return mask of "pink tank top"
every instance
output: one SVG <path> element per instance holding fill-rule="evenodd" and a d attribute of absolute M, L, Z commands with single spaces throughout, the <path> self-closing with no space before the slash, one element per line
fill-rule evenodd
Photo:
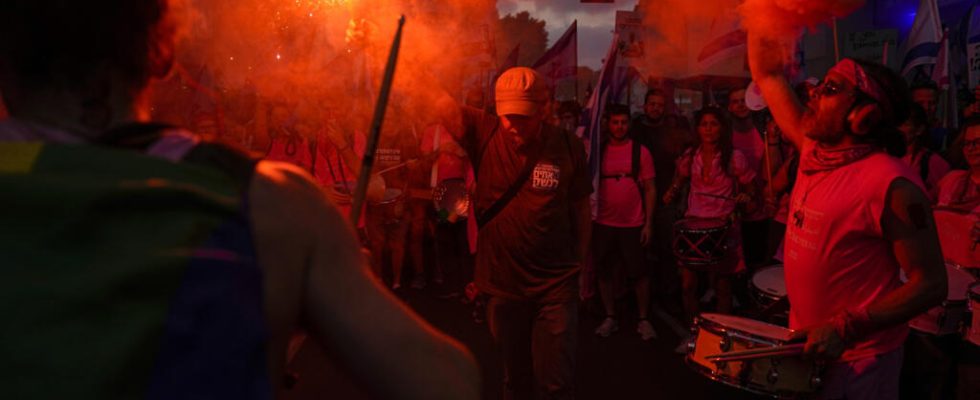
<path fill-rule="evenodd" d="M 791 197 L 785 242 L 785 280 L 790 303 L 790 327 L 796 329 L 826 322 L 845 310 L 866 307 L 900 286 L 899 273 L 900 268 L 892 252 L 890 242 L 884 238 L 880 223 L 887 191 L 893 180 L 904 178 L 922 187 L 919 176 L 900 160 L 877 151 L 862 159 L 836 169 L 808 175 L 800 172 Z M 841 361 L 850 361 L 891 351 L 901 346 L 908 332 L 907 325 L 901 324 L 875 333 L 848 348 L 842 356 Z M 803 157 L 810 157 L 810 149 L 804 148 Z"/>

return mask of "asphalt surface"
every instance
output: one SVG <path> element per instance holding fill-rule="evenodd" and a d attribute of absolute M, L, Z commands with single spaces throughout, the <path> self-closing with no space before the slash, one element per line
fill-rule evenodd
<path fill-rule="evenodd" d="M 599 338 L 592 332 L 602 320 L 593 304 L 583 304 L 580 311 L 576 380 L 576 398 L 581 399 L 623 399 L 646 398 L 669 399 L 754 399 L 765 398 L 712 381 L 687 366 L 682 355 L 674 352 L 684 331 L 673 315 L 657 306 L 650 319 L 658 333 L 658 338 L 643 342 L 635 331 L 636 319 L 620 320 L 620 330 L 607 338 Z M 500 399 L 501 365 L 486 324 L 475 322 L 472 316 L 473 307 L 454 300 L 438 299 L 431 291 L 402 288 L 396 294 L 433 325 L 464 343 L 473 352 L 482 370 L 484 399 Z M 369 399 L 357 383 L 352 381 L 347 373 L 329 362 L 329 358 L 321 348 L 312 341 L 306 341 L 289 367 L 298 378 L 292 388 L 282 393 L 282 398 L 299 400 L 318 399 Z M 636 315 L 627 297 L 621 306 L 626 312 L 619 315 Z"/>

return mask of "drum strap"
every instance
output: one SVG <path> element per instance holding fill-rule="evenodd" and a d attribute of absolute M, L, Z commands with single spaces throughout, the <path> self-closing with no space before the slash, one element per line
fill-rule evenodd
<path fill-rule="evenodd" d="M 535 166 L 538 162 L 547 145 L 545 138 L 535 149 L 530 151 L 526 160 L 523 168 L 515 181 L 510 186 L 504 194 L 493 202 L 490 207 L 476 217 L 477 224 L 478 228 L 482 228 L 501 212 L 517 194 L 527 181 L 531 175 Z M 483 154 L 481 151 L 481 158 Z"/>
<path fill-rule="evenodd" d="M 930 167 L 929 163 L 931 159 L 932 155 L 932 151 L 925 149 L 922 154 L 920 161 L 919 170 L 919 174 L 921 179 L 924 184 L 928 184 L 927 182 L 928 176 L 930 172 Z"/>

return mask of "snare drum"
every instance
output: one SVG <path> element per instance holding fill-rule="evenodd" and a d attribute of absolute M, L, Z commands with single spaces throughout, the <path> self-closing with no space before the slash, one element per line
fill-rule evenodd
<path fill-rule="evenodd" d="M 446 179 L 441 182 L 433 189 L 432 196 L 438 222 L 447 223 L 453 223 L 460 219 L 467 219 L 470 201 L 468 192 L 465 183 L 464 179 Z"/>
<path fill-rule="evenodd" d="M 404 217 L 404 199 L 403 190 L 396 188 L 386 188 L 382 199 L 378 201 L 372 201 L 368 202 L 369 209 L 382 220 L 385 225 L 399 224 Z"/>
<path fill-rule="evenodd" d="M 911 328 L 924 333 L 935 335 L 946 335 L 960 332 L 961 324 L 965 322 L 967 314 L 967 295 L 969 287 L 974 281 L 974 277 L 968 272 L 951 264 L 946 263 L 946 267 L 948 282 L 948 292 L 946 300 L 939 306 L 935 307 L 911 320 L 909 324 Z"/>
<path fill-rule="evenodd" d="M 751 296 L 760 310 L 764 311 L 766 315 L 770 315 L 784 321 L 788 320 L 788 306 L 777 306 L 777 303 L 785 299 L 787 294 L 784 273 L 784 269 L 782 264 L 778 264 L 761 268 L 753 274 L 750 283 L 750 292 Z"/>
<path fill-rule="evenodd" d="M 733 242 L 730 234 L 731 222 L 725 219 L 685 218 L 675 222 L 673 229 L 673 239 L 672 248 L 679 265 L 692 269 L 709 270 L 725 261 L 737 244 Z"/>
<path fill-rule="evenodd" d="M 696 339 L 689 347 L 686 362 L 698 372 L 713 380 L 759 394 L 780 397 L 792 397 L 815 392 L 819 387 L 821 370 L 815 362 L 805 360 L 798 356 L 781 356 L 744 361 L 718 362 L 707 361 L 707 357 L 733 351 L 784 345 L 788 343 L 792 332 L 788 329 L 754 320 L 727 315 L 703 313 L 695 321 Z"/>

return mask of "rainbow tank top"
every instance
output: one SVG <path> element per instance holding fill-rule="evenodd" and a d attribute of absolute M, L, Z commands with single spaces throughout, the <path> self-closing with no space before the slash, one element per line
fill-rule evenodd
<path fill-rule="evenodd" d="M 172 130 L 129 141 L 127 148 L 90 145 L 49 144 L 38 142 L 0 142 L 0 317 L 4 322 L 0 334 L 0 397 L 11 399 L 132 399 L 270 399 L 273 393 L 267 370 L 267 329 L 263 312 L 262 273 L 257 263 L 247 211 L 246 193 L 254 162 L 220 145 L 199 143 L 192 135 Z"/>

